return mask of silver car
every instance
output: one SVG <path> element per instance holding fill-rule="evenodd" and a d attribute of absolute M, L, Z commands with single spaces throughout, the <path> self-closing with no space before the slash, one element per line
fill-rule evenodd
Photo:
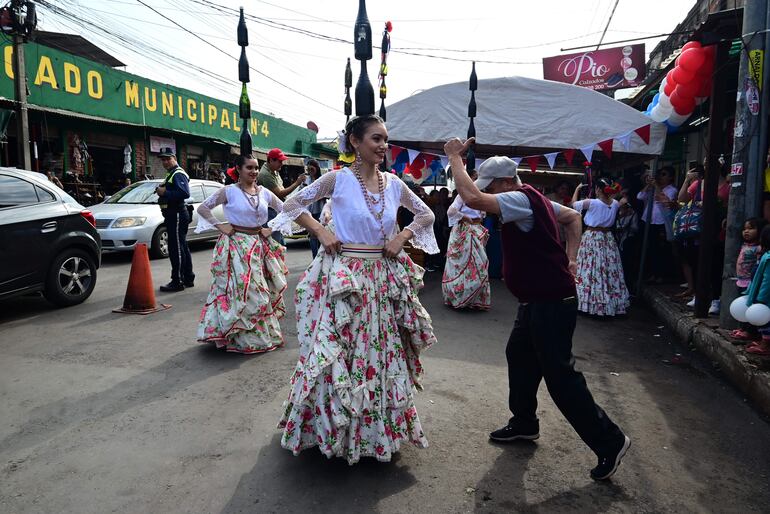
<path fill-rule="evenodd" d="M 148 180 L 134 183 L 119 191 L 100 204 L 89 207 L 96 220 L 96 227 L 101 237 L 103 250 L 128 251 L 133 249 L 138 242 L 147 244 L 153 257 L 159 258 L 168 257 L 168 235 L 154 189 L 161 184 L 163 180 Z M 198 222 L 197 208 L 204 200 L 224 186 L 219 183 L 207 180 L 191 179 L 190 184 L 191 197 L 185 202 L 194 208 L 191 222 L 188 231 L 188 241 L 195 241 L 216 239 L 219 235 L 218 231 L 213 229 L 198 234 L 194 232 Z M 218 206 L 212 211 L 218 219 L 224 219 L 222 207 Z"/>

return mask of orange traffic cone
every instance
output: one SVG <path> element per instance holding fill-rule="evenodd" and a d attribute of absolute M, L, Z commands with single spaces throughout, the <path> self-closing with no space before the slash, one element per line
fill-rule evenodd
<path fill-rule="evenodd" d="M 163 304 L 157 305 L 156 302 L 149 259 L 148 252 L 146 244 L 140 243 L 136 245 L 133 256 L 129 279 L 125 296 L 123 307 L 112 311 L 118 313 L 149 314 L 170 308 L 171 305 Z"/>

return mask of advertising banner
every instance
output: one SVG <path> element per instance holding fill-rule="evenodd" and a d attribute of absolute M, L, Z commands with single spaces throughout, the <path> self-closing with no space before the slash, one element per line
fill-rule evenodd
<path fill-rule="evenodd" d="M 544 79 L 571 84 L 597 90 L 611 90 L 638 86 L 645 77 L 645 44 L 638 44 L 583 52 L 579 53 L 543 58 L 543 71 Z"/>

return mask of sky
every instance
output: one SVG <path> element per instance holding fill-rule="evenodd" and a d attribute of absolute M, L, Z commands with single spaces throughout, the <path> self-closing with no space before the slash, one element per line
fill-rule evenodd
<path fill-rule="evenodd" d="M 249 91 L 252 109 L 304 126 L 311 120 L 319 126 L 319 138 L 330 137 L 343 128 L 344 70 L 347 57 L 352 58 L 354 87 L 360 67 L 353 57 L 353 45 L 335 40 L 351 41 L 358 8 L 358 0 L 45 0 L 38 8 L 38 29 L 79 34 L 127 64 L 125 71 L 235 103 L 240 95 L 236 62 L 241 50 L 236 43 L 237 9 L 243 6 L 247 15 L 258 19 L 247 19 L 250 42 L 247 53 L 252 70 Z M 561 49 L 598 43 L 616 0 L 476 0 L 472 2 L 451 2 L 446 0 L 368 1 L 366 6 L 375 45 L 379 45 L 386 20 L 392 22 L 392 51 L 388 58 L 387 105 L 440 84 L 467 81 L 474 59 L 479 79 L 518 75 L 542 79 L 542 58 L 568 52 Z M 603 41 L 609 42 L 671 32 L 695 4 L 693 0 L 619 0 Z M 367 69 L 377 95 L 376 77 L 381 54 L 375 48 Z M 661 38 L 644 41 L 648 55 Z"/>

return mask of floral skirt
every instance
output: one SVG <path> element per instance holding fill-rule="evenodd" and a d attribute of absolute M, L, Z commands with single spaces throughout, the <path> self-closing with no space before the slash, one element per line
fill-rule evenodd
<path fill-rule="evenodd" d="M 482 240 L 488 230 L 481 225 L 461 222 L 454 226 L 451 232 L 442 284 L 444 303 L 454 308 L 468 308 L 486 310 L 490 308 L 491 296 L 488 269 L 488 260 Z"/>
<path fill-rule="evenodd" d="M 283 432 L 280 445 L 296 454 L 315 445 L 325 456 L 346 458 L 351 465 L 363 456 L 373 457 L 380 461 L 389 461 L 393 453 L 398 451 L 402 441 L 408 441 L 418 447 L 426 447 L 427 443 L 413 400 L 413 390 L 420 387 L 422 368 L 419 358 L 420 352 L 435 342 L 430 316 L 419 302 L 417 294 L 422 285 L 423 270 L 404 254 L 395 259 L 347 257 L 320 252 L 298 282 L 295 298 L 300 356 L 290 383 L 291 390 L 278 426 Z"/>
<path fill-rule="evenodd" d="M 612 316 L 625 313 L 630 304 L 629 293 L 626 286 L 622 264 L 617 244 L 612 233 L 588 230 L 583 235 L 577 258 L 577 270 L 576 285 L 580 311 L 594 315 L 607 316 Z"/>
<path fill-rule="evenodd" d="M 230 236 L 221 235 L 214 249 L 211 268 L 212 280 L 209 295 L 201 313 L 197 335 L 199 342 L 214 342 L 218 348 L 224 348 L 228 351 L 249 354 L 271 351 L 281 346 L 283 341 L 279 323 L 285 312 L 283 293 L 287 286 L 286 277 L 288 270 L 284 263 L 284 248 L 271 238 L 241 233 Z"/>

